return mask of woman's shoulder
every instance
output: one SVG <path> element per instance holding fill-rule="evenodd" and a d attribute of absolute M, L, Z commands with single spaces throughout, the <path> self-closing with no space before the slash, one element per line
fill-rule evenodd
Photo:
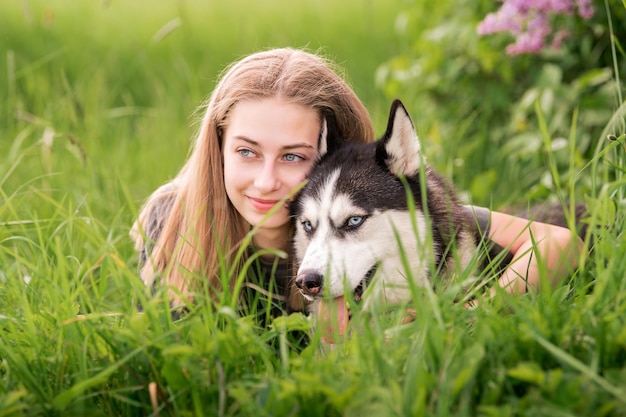
<path fill-rule="evenodd" d="M 170 215 L 178 190 L 176 179 L 163 185 L 154 191 L 140 211 L 138 218 L 133 225 L 131 229 L 130 234 L 134 241 L 136 250 L 141 250 L 145 248 L 145 243 L 146 239 L 152 242 L 156 241 L 159 237 L 166 219 Z"/>

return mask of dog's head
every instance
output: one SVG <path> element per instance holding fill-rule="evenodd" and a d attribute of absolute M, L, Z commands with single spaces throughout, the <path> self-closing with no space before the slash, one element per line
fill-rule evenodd
<path fill-rule="evenodd" d="M 427 249 L 427 226 L 420 209 L 421 203 L 420 169 L 424 163 L 420 150 L 420 144 L 410 117 L 401 102 L 396 99 L 391 107 L 387 129 L 382 139 L 370 144 L 344 144 L 322 156 L 309 175 L 308 182 L 295 198 L 290 207 L 295 225 L 295 252 L 298 269 L 296 284 L 304 296 L 312 301 L 322 297 L 339 298 L 351 293 L 358 301 L 367 286 L 372 284 L 373 278 L 384 287 L 384 296 L 387 301 L 397 301 L 406 291 L 406 280 L 403 276 L 403 253 L 411 253 L 413 279 L 424 286 L 428 281 L 428 269 L 421 260 L 432 255 L 432 249 Z M 407 184 L 413 196 L 417 209 L 411 214 L 407 207 Z M 421 250 L 424 256 L 414 256 Z"/>

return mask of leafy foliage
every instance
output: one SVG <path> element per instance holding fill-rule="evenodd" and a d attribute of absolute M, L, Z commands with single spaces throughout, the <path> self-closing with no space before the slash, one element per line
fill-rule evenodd
<path fill-rule="evenodd" d="M 450 174 L 461 189 L 470 190 L 475 203 L 500 205 L 542 200 L 556 194 L 558 182 L 565 184 L 577 181 L 575 195 L 578 199 L 591 192 L 590 173 L 578 178 L 587 161 L 607 145 L 607 133 L 621 134 L 625 128 L 621 94 L 623 84 L 618 77 L 626 72 L 624 56 L 619 40 L 626 37 L 624 6 L 608 1 L 606 10 L 599 7 L 591 20 L 575 19 L 567 26 L 573 35 L 556 51 L 548 50 L 536 55 L 509 57 L 502 48 L 508 39 L 496 36 L 483 37 L 476 31 L 481 19 L 496 6 L 492 1 L 441 2 L 428 22 L 423 18 L 424 2 L 417 1 L 397 17 L 397 28 L 403 38 L 410 40 L 408 49 L 379 67 L 377 81 L 388 97 L 407 96 L 409 108 L 415 109 L 417 122 L 434 162 Z M 550 140 L 546 147 L 539 128 L 538 112 L 545 121 Z M 553 179 L 547 166 L 550 153 L 556 160 L 559 177 Z M 615 57 L 610 43 L 614 40 L 620 55 Z M 464 175 L 468 170 L 475 175 Z"/>

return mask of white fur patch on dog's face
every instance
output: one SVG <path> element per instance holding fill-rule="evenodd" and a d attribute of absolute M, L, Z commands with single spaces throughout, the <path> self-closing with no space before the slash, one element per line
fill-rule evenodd
<path fill-rule="evenodd" d="M 417 231 L 413 230 L 413 221 L 409 212 L 394 210 L 377 210 L 369 212 L 361 207 L 346 194 L 336 193 L 336 187 L 340 174 L 339 168 L 331 174 L 318 195 L 304 195 L 301 204 L 301 214 L 296 220 L 295 247 L 299 265 L 299 274 L 303 271 L 314 271 L 324 277 L 323 291 L 318 295 L 333 298 L 353 293 L 372 269 L 376 268 L 376 274 L 371 283 L 384 291 L 383 297 L 389 302 L 406 299 L 407 284 L 405 267 L 401 255 L 402 250 L 410 261 L 413 280 L 419 285 L 428 285 L 428 264 L 423 260 L 432 258 L 432 250 L 424 249 L 433 245 L 426 245 L 428 235 L 426 221 L 421 213 L 415 213 Z M 400 251 L 398 241 L 403 246 Z"/>

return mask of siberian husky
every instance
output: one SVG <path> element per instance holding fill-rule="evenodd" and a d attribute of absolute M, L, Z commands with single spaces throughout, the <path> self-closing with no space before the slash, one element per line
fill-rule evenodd
<path fill-rule="evenodd" d="M 291 203 L 290 208 L 295 227 L 294 245 L 297 269 L 296 284 L 304 296 L 313 303 L 312 311 L 320 315 L 328 311 L 331 299 L 335 309 L 340 334 L 344 331 L 349 318 L 344 295 L 363 301 L 363 309 L 367 308 L 370 300 L 378 299 L 389 305 L 410 300 L 412 286 L 432 286 L 435 280 L 444 280 L 456 270 L 463 270 L 471 264 L 476 248 L 475 240 L 469 229 L 459 201 L 452 186 L 426 164 L 411 117 L 398 99 L 392 103 L 386 132 L 378 141 L 367 144 L 343 143 L 336 149 L 325 151 L 326 145 L 322 143 L 321 158 L 309 175 L 308 181 Z M 329 124 L 327 134 L 332 135 L 334 130 Z"/>

